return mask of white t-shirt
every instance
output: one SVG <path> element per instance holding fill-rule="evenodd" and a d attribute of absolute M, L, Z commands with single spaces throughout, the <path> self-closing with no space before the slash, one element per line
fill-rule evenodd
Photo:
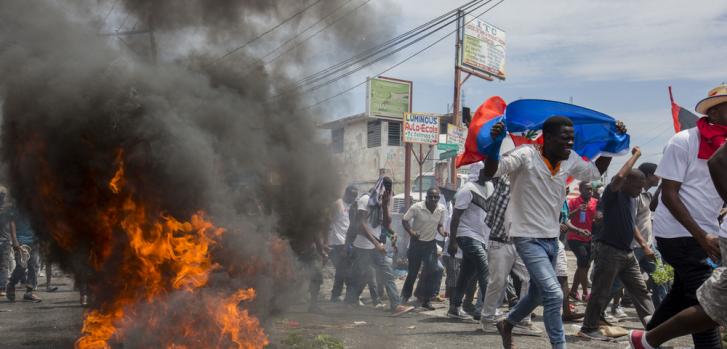
<path fill-rule="evenodd" d="M 454 209 L 465 210 L 460 217 L 460 221 L 457 230 L 457 237 L 467 237 L 472 238 L 483 243 L 487 243 L 489 238 L 490 228 L 485 224 L 486 212 L 482 207 L 485 207 L 485 200 L 492 195 L 494 188 L 491 182 L 486 182 L 483 187 L 474 182 L 468 182 L 459 189 L 455 195 L 455 202 Z"/>
<path fill-rule="evenodd" d="M 334 204 L 333 211 L 331 215 L 331 225 L 328 238 L 329 245 L 341 245 L 345 244 L 346 234 L 350 224 L 349 213 L 350 204 L 344 203 L 342 199 L 337 199 Z"/>
<path fill-rule="evenodd" d="M 375 246 L 367 237 L 363 236 L 364 232 L 356 235 L 356 237 L 352 246 L 363 249 L 374 249 Z M 368 194 L 363 194 L 357 201 L 358 210 L 368 212 L 368 203 L 370 195 Z M 375 228 L 372 227 L 369 220 L 367 218 L 365 223 L 367 227 L 371 230 L 376 238 L 380 237 L 381 232 L 382 224 Z"/>
<path fill-rule="evenodd" d="M 495 178 L 510 173 L 511 185 L 511 198 L 506 212 L 505 225 L 510 237 L 551 238 L 557 238 L 560 233 L 559 215 L 566 197 L 566 186 L 569 175 L 580 181 L 593 181 L 599 179 L 601 175 L 594 163 L 584 160 L 572 150 L 568 159 L 559 163 L 557 173 L 553 175 L 541 154 L 540 150 L 532 145 L 522 145 L 501 157 Z"/>
<path fill-rule="evenodd" d="M 443 228 L 445 232 L 449 232 L 450 228 L 449 226 L 451 218 L 451 204 L 447 202 L 445 200 L 443 195 L 440 196 L 439 204 L 443 206 L 445 209 L 443 220 Z M 436 234 L 435 240 L 440 241 L 445 241 L 445 237 L 441 234 Z"/>
<path fill-rule="evenodd" d="M 723 201 L 717 192 L 710 176 L 706 160 L 698 159 L 699 141 L 698 128 L 692 128 L 678 133 L 671 138 L 665 147 L 663 156 L 654 174 L 665 179 L 680 182 L 679 196 L 694 220 L 707 234 L 715 234 L 719 233 L 718 217 Z M 689 237 L 693 236 L 673 216 L 664 203 L 660 203 L 655 212 L 653 224 L 653 232 L 656 237 L 667 238 Z"/>
<path fill-rule="evenodd" d="M 654 239 L 652 231 L 652 216 L 650 208 L 650 204 L 652 199 L 652 194 L 648 192 L 642 192 L 635 202 L 636 213 L 635 216 L 636 226 L 639 230 L 643 239 L 645 240 L 648 246 L 653 246 L 653 241 Z M 631 247 L 633 249 L 642 247 L 637 242 L 635 238 L 632 242 Z"/>
<path fill-rule="evenodd" d="M 415 232 L 419 234 L 419 241 L 431 241 L 435 239 L 437 235 L 440 235 L 438 231 L 438 226 L 443 223 L 443 220 L 446 213 L 445 208 L 441 205 L 437 204 L 433 212 L 430 211 L 426 206 L 425 200 L 414 204 L 409 208 L 403 217 L 402 220 L 409 222 L 410 226 Z"/>

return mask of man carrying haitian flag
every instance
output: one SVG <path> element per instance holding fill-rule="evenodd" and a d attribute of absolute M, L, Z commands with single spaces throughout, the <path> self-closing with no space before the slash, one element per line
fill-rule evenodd
<path fill-rule="evenodd" d="M 511 181 L 511 200 L 506 212 L 506 228 L 531 276 L 530 288 L 526 296 L 520 300 L 505 319 L 496 324 L 505 348 L 514 348 L 512 337 L 512 328 L 530 314 L 541 303 L 544 307 L 544 324 L 553 348 L 566 348 L 566 341 L 560 311 L 563 299 L 563 294 L 555 272 L 555 265 L 558 252 L 559 220 L 559 211 L 566 197 L 566 187 L 569 177 L 583 181 L 598 180 L 607 169 L 611 161 L 610 153 L 622 153 L 629 150 L 629 139 L 623 124 L 604 114 L 588 109 L 564 103 L 538 100 L 521 100 L 512 103 L 507 107 L 503 116 L 489 120 L 476 134 L 478 151 L 485 159 L 486 176 L 497 177 L 508 174 Z M 506 132 L 522 132 L 527 130 L 542 130 L 542 143 L 521 145 L 500 158 L 499 149 Z M 586 159 L 594 158 L 600 154 L 599 158 L 592 162 Z"/>

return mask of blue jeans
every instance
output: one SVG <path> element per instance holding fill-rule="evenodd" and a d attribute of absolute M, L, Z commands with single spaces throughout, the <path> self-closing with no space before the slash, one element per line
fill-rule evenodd
<path fill-rule="evenodd" d="M 371 274 L 374 270 L 381 274 L 384 288 L 389 298 L 390 305 L 390 309 L 393 310 L 400 304 L 400 298 L 395 285 L 395 276 L 390 263 L 385 255 L 375 249 L 364 249 L 353 247 L 353 264 L 351 276 L 351 288 L 353 292 L 346 292 L 346 302 L 350 304 L 358 304 L 358 298 L 362 292 L 364 287 L 371 278 Z"/>
<path fill-rule="evenodd" d="M 563 295 L 560 284 L 556 276 L 555 267 L 559 247 L 557 238 L 548 239 L 538 238 L 526 238 L 514 237 L 514 244 L 530 275 L 530 283 L 528 292 L 514 307 L 508 316 L 507 321 L 513 325 L 520 322 L 531 314 L 536 307 L 542 304 L 544 308 L 543 317 L 545 328 L 553 348 L 566 348 L 566 342 L 561 315 L 561 310 L 563 302 Z"/>
<path fill-rule="evenodd" d="M 408 258 L 408 273 L 401 292 L 401 297 L 405 299 L 411 297 L 415 282 L 420 269 L 422 269 L 418 287 L 422 286 L 417 295 L 424 301 L 428 301 L 433 297 L 437 287 L 434 283 L 434 279 L 439 268 L 437 257 L 436 241 L 427 241 L 423 242 L 412 238 L 407 254 Z"/>
<path fill-rule="evenodd" d="M 462 301 L 471 278 L 475 277 L 480 286 L 480 294 L 483 294 L 487 287 L 488 269 L 488 258 L 485 244 L 477 240 L 467 237 L 457 237 L 457 243 L 462 252 L 463 256 L 454 296 L 451 301 L 452 307 L 458 307 L 462 306 Z"/>

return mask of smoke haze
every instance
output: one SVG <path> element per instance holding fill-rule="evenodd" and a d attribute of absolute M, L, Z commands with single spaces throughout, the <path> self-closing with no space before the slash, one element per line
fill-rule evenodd
<path fill-rule="evenodd" d="M 313 236 L 327 229 L 326 208 L 341 192 L 325 146 L 316 141 L 315 118 L 302 107 L 311 102 L 293 95 L 270 102 L 272 96 L 295 80 L 290 68 L 306 73 L 306 61 L 319 45 L 306 45 L 265 69 L 255 54 L 274 46 L 306 21 L 323 17 L 342 0 L 325 0 L 287 25 L 272 43 L 246 48 L 222 61 L 215 60 L 226 51 L 251 39 L 307 4 L 282 0 L 238 1 L 163 1 L 119 0 L 111 18 L 128 16 L 139 21 L 139 28 L 153 27 L 160 60 L 148 59 L 148 35 L 127 38 L 122 45 L 113 37 L 97 35 L 105 23 L 97 8 L 109 9 L 113 2 L 83 1 L 3 0 L 0 6 L 0 102 L 2 106 L 2 154 L 7 170 L 7 184 L 19 209 L 29 215 L 37 235 L 52 244 L 54 259 L 86 281 L 96 297 L 93 306 L 101 309 L 122 290 L 127 280 L 114 280 L 127 242 L 114 231 L 105 236 L 99 213 L 115 200 L 107 185 L 123 162 L 125 188 L 151 212 L 186 219 L 202 209 L 216 225 L 227 230 L 221 242 L 213 247 L 214 262 L 221 264 L 209 281 L 212 288 L 256 287 L 259 295 L 254 307 L 261 317 L 292 296 L 282 294 L 280 283 L 293 282 L 297 266 L 288 246 L 277 243 L 273 237 L 280 236 L 296 244 L 309 245 Z M 326 34 L 330 51 L 348 52 L 365 40 L 376 42 L 387 35 L 391 27 L 378 22 L 371 6 L 364 6 L 354 15 L 334 25 Z"/>

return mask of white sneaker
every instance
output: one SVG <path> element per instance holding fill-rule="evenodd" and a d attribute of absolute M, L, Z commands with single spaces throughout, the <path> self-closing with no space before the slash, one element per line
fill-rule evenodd
<path fill-rule="evenodd" d="M 616 307 L 611 309 L 611 315 L 615 317 L 616 318 L 625 318 L 629 316 L 627 315 L 622 306 L 618 306 Z"/>
<path fill-rule="evenodd" d="M 455 308 L 450 308 L 446 315 L 449 318 L 463 320 L 469 320 L 473 318 L 467 314 L 462 308 L 463 307 L 457 307 Z"/>
<path fill-rule="evenodd" d="M 491 333 L 492 332 L 497 333 L 498 331 L 496 325 L 498 321 L 499 320 L 493 319 L 489 319 L 481 318 L 480 323 L 483 332 L 487 333 Z"/>
<path fill-rule="evenodd" d="M 514 326 L 512 333 L 515 334 L 531 336 L 539 336 L 544 332 L 542 330 L 530 322 L 528 321 L 522 321 Z"/>
<path fill-rule="evenodd" d="M 377 309 L 384 309 L 386 308 L 385 304 L 381 303 L 378 303 L 374 305 L 374 308 Z"/>

